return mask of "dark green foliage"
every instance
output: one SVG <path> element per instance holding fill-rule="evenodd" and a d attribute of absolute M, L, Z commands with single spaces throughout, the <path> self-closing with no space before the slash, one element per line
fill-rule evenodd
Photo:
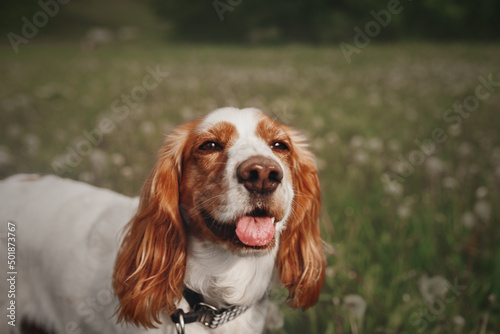
<path fill-rule="evenodd" d="M 262 0 L 193 0 L 188 3 L 174 0 L 151 0 L 153 5 L 159 16 L 171 23 L 173 28 L 172 34 L 174 38 L 204 41 L 241 41 L 264 42 L 268 41 L 303 42 L 336 42 L 353 39 L 355 26 L 363 30 L 366 24 L 374 20 L 372 12 L 387 10 L 391 3 L 402 9 L 399 13 L 391 15 L 390 23 L 386 27 L 382 27 L 377 36 L 380 41 L 408 38 L 455 39 L 498 39 L 496 32 L 500 30 L 500 2 L 493 0 L 468 1 L 462 0 L 391 1 L 361 0 L 350 1 L 346 0 L 333 1 L 323 0 L 266 1 Z"/>

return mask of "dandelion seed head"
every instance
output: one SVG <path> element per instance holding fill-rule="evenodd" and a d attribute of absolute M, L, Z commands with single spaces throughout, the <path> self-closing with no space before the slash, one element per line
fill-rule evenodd
<path fill-rule="evenodd" d="M 383 141 L 381 139 L 377 138 L 371 138 L 366 142 L 366 146 L 368 150 L 378 153 L 380 153 L 383 151 L 384 147 Z"/>
<path fill-rule="evenodd" d="M 392 181 L 394 182 L 384 182 L 383 187 L 385 193 L 396 198 L 400 198 L 403 194 L 404 192 L 404 188 L 402 184 L 396 181 Z"/>
<path fill-rule="evenodd" d="M 437 275 L 432 277 L 428 277 L 427 275 L 422 275 L 418 282 L 418 286 L 421 293 L 425 301 L 430 304 L 438 298 L 439 298 L 447 292 L 449 288 L 449 283 L 446 279 L 441 276 Z"/>
<path fill-rule="evenodd" d="M 397 208 L 397 216 L 402 220 L 406 220 L 410 218 L 412 214 L 412 209 L 409 205 L 403 204 Z"/>
<path fill-rule="evenodd" d="M 356 164 L 361 165 L 365 165 L 369 162 L 369 158 L 367 154 L 363 151 L 361 150 L 359 150 L 355 152 L 353 156 L 353 160 Z"/>
<path fill-rule="evenodd" d="M 462 223 L 466 228 L 471 229 L 476 225 L 477 221 L 475 216 L 472 212 L 468 211 L 469 212 L 465 212 L 462 217 Z"/>
<path fill-rule="evenodd" d="M 151 121 L 142 121 L 140 125 L 140 130 L 144 135 L 148 136 L 153 134 L 156 132 L 156 128 L 155 124 Z"/>
<path fill-rule="evenodd" d="M 119 167 L 123 166 L 125 163 L 125 159 L 123 155 L 119 153 L 115 153 L 111 154 L 111 162 L 115 165 Z"/>
<path fill-rule="evenodd" d="M 435 156 L 430 156 L 425 162 L 425 168 L 427 173 L 431 176 L 435 176 L 440 174 L 444 171 L 446 166 L 444 162 L 439 158 Z"/>
<path fill-rule="evenodd" d="M 130 166 L 126 166 L 122 168 L 121 168 L 120 172 L 122 176 L 128 179 L 131 179 L 133 177 L 134 173 L 134 171 L 132 167 Z"/>
<path fill-rule="evenodd" d="M 480 187 L 476 189 L 475 195 L 477 199 L 483 199 L 487 197 L 488 195 L 488 188 L 484 186 L 480 186 Z"/>
<path fill-rule="evenodd" d="M 343 299 L 343 306 L 349 313 L 353 318 L 360 320 L 363 318 L 366 311 L 367 305 L 366 301 L 359 295 L 353 294 L 349 294 L 351 295 L 346 295 Z"/>
<path fill-rule="evenodd" d="M 452 321 L 455 326 L 460 327 L 464 327 L 465 323 L 465 319 L 461 316 L 459 315 L 457 315 L 453 317 Z"/>
<path fill-rule="evenodd" d="M 330 266 L 326 268 L 325 273 L 327 277 L 331 278 L 335 277 L 335 271 L 333 267 Z"/>
<path fill-rule="evenodd" d="M 481 199 L 475 203 L 473 210 L 476 215 L 484 222 L 485 222 L 489 221 L 491 214 L 491 205 L 488 201 Z"/>
<path fill-rule="evenodd" d="M 470 143 L 464 142 L 460 144 L 457 150 L 457 152 L 460 158 L 467 158 L 471 156 L 473 152 L 473 147 Z"/>
<path fill-rule="evenodd" d="M 443 179 L 442 182 L 443 187 L 450 190 L 454 190 L 458 188 L 459 187 L 459 183 L 455 178 L 451 177 L 448 176 Z"/>
<path fill-rule="evenodd" d="M 362 147 L 364 143 L 364 139 L 360 136 L 356 136 L 358 135 L 352 137 L 349 143 L 349 147 L 353 149 L 357 149 Z"/>

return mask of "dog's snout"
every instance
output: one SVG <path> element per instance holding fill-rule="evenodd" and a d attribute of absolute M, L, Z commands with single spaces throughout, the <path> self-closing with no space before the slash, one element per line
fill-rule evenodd
<path fill-rule="evenodd" d="M 249 192 L 262 194 L 274 192 L 283 178 L 283 171 L 279 164 L 273 159 L 261 156 L 256 156 L 250 158 L 239 165 L 237 169 L 237 177 L 239 182 L 242 183 Z"/>

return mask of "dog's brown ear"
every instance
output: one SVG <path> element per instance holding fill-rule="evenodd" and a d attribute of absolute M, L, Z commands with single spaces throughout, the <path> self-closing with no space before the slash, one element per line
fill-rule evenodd
<path fill-rule="evenodd" d="M 117 312 L 119 321 L 127 322 L 147 328 L 152 328 L 161 323 L 159 318 L 162 311 L 166 311 L 170 314 L 177 310 L 175 304 L 182 299 L 183 285 L 186 263 L 187 241 L 185 229 L 179 210 L 179 185 L 181 177 L 182 153 L 187 138 L 194 124 L 189 123 L 174 131 L 167 139 L 159 153 L 157 161 L 142 189 L 138 211 L 126 227 L 126 232 L 116 260 L 113 277 L 113 287 L 120 302 Z"/>
<path fill-rule="evenodd" d="M 321 201 L 319 181 L 313 155 L 307 149 L 302 136 L 291 130 L 293 164 L 292 169 L 294 193 L 294 199 L 291 216 L 281 237 L 278 259 L 278 266 L 282 284 L 289 289 L 291 306 L 295 308 L 301 307 L 305 309 L 313 305 L 317 302 L 324 281 L 326 261 L 323 251 L 323 242 L 320 235 L 319 217 Z"/>

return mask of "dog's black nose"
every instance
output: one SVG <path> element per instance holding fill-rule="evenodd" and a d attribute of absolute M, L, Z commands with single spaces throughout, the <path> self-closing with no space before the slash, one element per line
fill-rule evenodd
<path fill-rule="evenodd" d="M 274 192 L 283 178 L 283 171 L 279 164 L 273 159 L 262 156 L 256 156 L 250 158 L 239 165 L 237 169 L 237 177 L 239 182 L 242 183 L 249 192 L 265 194 Z"/>

